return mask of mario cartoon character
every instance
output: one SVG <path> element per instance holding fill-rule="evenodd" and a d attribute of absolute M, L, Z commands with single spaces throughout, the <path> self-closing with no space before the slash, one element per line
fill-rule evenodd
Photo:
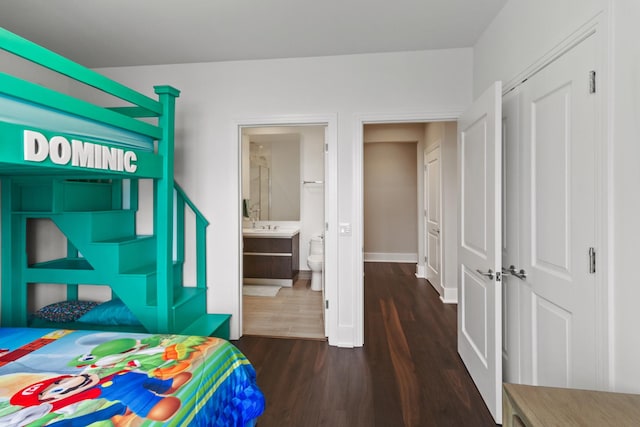
<path fill-rule="evenodd" d="M 86 426 L 94 422 L 107 420 L 117 415 L 125 415 L 130 411 L 139 417 L 157 421 L 166 421 L 179 409 L 181 402 L 177 397 L 168 395 L 174 392 L 191 379 L 191 373 L 183 372 L 170 379 L 164 380 L 150 377 L 143 373 L 124 371 L 100 379 L 97 375 L 89 373 L 77 375 L 64 375 L 37 382 L 22 389 L 11 397 L 10 403 L 28 408 L 44 404 L 54 412 L 85 400 L 102 398 L 115 403 L 113 405 L 93 413 L 53 423 L 52 426 Z"/>

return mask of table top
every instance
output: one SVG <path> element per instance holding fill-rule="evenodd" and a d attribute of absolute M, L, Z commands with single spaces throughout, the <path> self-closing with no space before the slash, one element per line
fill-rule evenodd
<path fill-rule="evenodd" d="M 561 426 L 565 427 L 574 426 L 640 426 L 640 395 L 597 391 L 512 384 L 504 384 L 504 390 L 516 410 L 518 415 L 527 425 L 536 426 Z"/>

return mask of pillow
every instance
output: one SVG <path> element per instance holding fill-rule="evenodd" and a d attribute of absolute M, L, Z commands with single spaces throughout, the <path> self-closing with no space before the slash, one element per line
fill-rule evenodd
<path fill-rule="evenodd" d="M 35 316 L 52 322 L 60 322 L 64 323 L 76 321 L 82 316 L 98 305 L 100 303 L 89 301 L 75 301 L 63 301 L 51 304 L 41 308 L 35 312 Z"/>
<path fill-rule="evenodd" d="M 116 298 L 100 304 L 93 308 L 81 317 L 77 319 L 78 322 L 105 325 L 124 325 L 129 326 L 141 324 L 135 316 L 125 304 L 120 299 Z"/>

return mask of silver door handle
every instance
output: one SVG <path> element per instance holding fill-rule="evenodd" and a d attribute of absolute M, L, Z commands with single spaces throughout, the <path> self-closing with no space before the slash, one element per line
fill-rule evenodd
<path fill-rule="evenodd" d="M 490 269 L 486 272 L 484 272 L 478 269 L 475 270 L 480 274 L 484 276 L 489 277 L 489 279 L 493 280 L 494 279 L 494 275 L 495 273 Z"/>
<path fill-rule="evenodd" d="M 526 280 L 526 273 L 524 269 L 520 269 L 519 272 L 514 265 L 511 265 L 507 271 L 503 266 L 502 270 L 502 274 L 505 275 L 510 275 L 516 277 L 521 280 Z"/>

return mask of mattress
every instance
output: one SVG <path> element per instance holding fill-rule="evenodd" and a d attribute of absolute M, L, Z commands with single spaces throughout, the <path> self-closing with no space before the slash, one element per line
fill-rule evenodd
<path fill-rule="evenodd" d="M 0 426 L 226 426 L 253 426 L 264 409 L 264 397 L 256 383 L 256 372 L 245 356 L 231 343 L 220 338 L 162 334 L 124 333 L 101 331 L 25 328 L 0 328 Z"/>

